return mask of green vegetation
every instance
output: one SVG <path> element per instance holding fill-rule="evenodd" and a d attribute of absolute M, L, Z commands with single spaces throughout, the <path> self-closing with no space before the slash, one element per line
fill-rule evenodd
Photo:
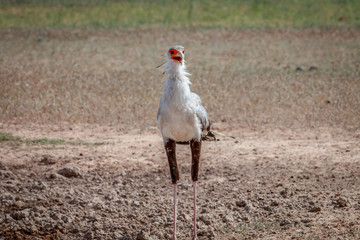
<path fill-rule="evenodd" d="M 21 140 L 20 137 L 16 137 L 8 133 L 2 132 L 0 132 L 0 143 L 4 142 L 15 141 L 19 141 Z"/>
<path fill-rule="evenodd" d="M 237 1 L 235 0 L 221 1 L 210 0 L 182 1 L 155 0 L 151 1 L 138 0 L 130 1 L 110 1 L 100 0 L 80 1 L 60 0 L 56 1 L 42 0 L 0 1 L 0 28 L 20 28 L 67 27 L 114 28 L 126 28 L 139 27 L 143 28 L 156 27 L 233 27 L 256 28 L 269 28 L 303 27 L 320 26 L 318 27 L 360 26 L 360 1 L 356 0 L 248 0 Z"/>
<path fill-rule="evenodd" d="M 24 143 L 28 146 L 35 145 L 68 145 L 66 144 L 73 145 L 74 145 L 97 146 L 107 144 L 104 142 L 96 142 L 94 143 L 86 142 L 82 140 L 70 141 L 66 141 L 62 139 L 55 139 L 41 138 L 27 139 L 23 139 L 17 136 L 13 136 L 12 134 L 0 131 L 0 144 L 4 143 L 16 148 L 20 146 L 20 145 Z"/>
<path fill-rule="evenodd" d="M 22 141 L 28 145 L 59 145 L 63 145 L 67 143 L 65 140 L 61 139 L 54 139 L 40 138 L 37 138 L 33 139 L 26 139 Z"/>

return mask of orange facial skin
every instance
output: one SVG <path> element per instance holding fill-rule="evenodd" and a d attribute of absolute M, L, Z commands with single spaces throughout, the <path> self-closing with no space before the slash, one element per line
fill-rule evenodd
<path fill-rule="evenodd" d="M 183 60 L 180 53 L 179 55 L 180 51 L 183 55 L 184 53 L 184 49 L 183 49 L 179 51 L 175 49 L 170 49 L 169 52 L 171 59 L 175 61 L 176 62 L 182 63 Z"/>

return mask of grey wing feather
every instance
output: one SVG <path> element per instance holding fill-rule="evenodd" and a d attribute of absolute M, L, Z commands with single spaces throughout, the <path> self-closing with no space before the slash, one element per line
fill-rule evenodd
<path fill-rule="evenodd" d="M 193 97 L 195 100 L 197 105 L 196 108 L 196 114 L 199 119 L 202 126 L 202 140 L 205 141 L 215 141 L 217 140 L 215 134 L 214 136 L 214 132 L 210 131 L 210 126 L 211 124 L 207 113 L 205 109 L 202 105 L 201 99 L 200 98 L 197 94 L 193 93 L 192 92 Z"/>
<path fill-rule="evenodd" d="M 205 109 L 202 105 L 201 99 L 200 98 L 197 94 L 193 93 L 192 92 L 192 96 L 195 100 L 197 105 L 196 108 L 196 114 L 199 119 L 202 126 L 202 131 L 206 131 L 205 130 L 209 131 L 210 127 L 210 122 L 208 116 L 208 115 Z"/>

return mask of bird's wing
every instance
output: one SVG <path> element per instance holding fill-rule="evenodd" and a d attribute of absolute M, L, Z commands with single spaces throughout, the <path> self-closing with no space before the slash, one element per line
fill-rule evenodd
<path fill-rule="evenodd" d="M 193 93 L 192 94 L 192 98 L 194 99 L 196 106 L 196 114 L 198 118 L 200 121 L 202 129 L 202 137 L 201 137 L 203 141 L 215 141 L 217 140 L 215 135 L 213 131 L 210 131 L 210 128 L 211 124 L 207 113 L 205 109 L 202 105 L 201 99 L 200 98 L 197 94 Z"/>
<path fill-rule="evenodd" d="M 191 93 L 192 95 L 192 97 L 195 103 L 195 108 L 196 114 L 198 118 L 199 119 L 202 126 L 202 131 L 209 131 L 210 129 L 210 122 L 208 116 L 208 115 L 205 109 L 202 105 L 201 99 L 200 98 L 197 94 L 193 93 Z"/>

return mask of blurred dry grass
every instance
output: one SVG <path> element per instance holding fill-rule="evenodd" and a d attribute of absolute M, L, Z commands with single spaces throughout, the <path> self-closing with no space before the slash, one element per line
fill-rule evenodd
<path fill-rule="evenodd" d="M 356 0 L 322 0 L 318 1 L 308 0 L 229 0 L 225 1 L 207 0 L 183 0 L 179 1 L 157 0 L 120 0 L 30 0 L 1 0 L 0 5 L 0 29 L 13 28 L 69 28 L 85 28 L 139 28 L 166 27 L 211 27 L 274 28 L 330 27 L 360 27 L 360 2 Z"/>
<path fill-rule="evenodd" d="M 201 96 L 213 122 L 224 121 L 246 125 L 257 125 L 268 124 L 283 127 L 308 127 L 324 125 L 333 125 L 352 130 L 360 127 L 360 29 L 343 29 L 261 30 L 227 30 L 213 29 L 183 30 L 179 29 L 113 30 L 0 30 L 0 122 L 10 121 L 24 123 L 31 121 L 42 122 L 55 122 L 62 121 L 107 124 L 124 124 L 129 126 L 144 127 L 156 125 L 156 114 L 162 92 L 164 77 L 161 70 L 154 68 L 164 60 L 163 56 L 168 47 L 175 44 L 182 44 L 186 47 L 188 68 L 193 84 L 191 88 Z M 318 67 L 313 71 L 307 70 L 312 66 Z M 295 71 L 299 66 L 304 71 Z"/>

